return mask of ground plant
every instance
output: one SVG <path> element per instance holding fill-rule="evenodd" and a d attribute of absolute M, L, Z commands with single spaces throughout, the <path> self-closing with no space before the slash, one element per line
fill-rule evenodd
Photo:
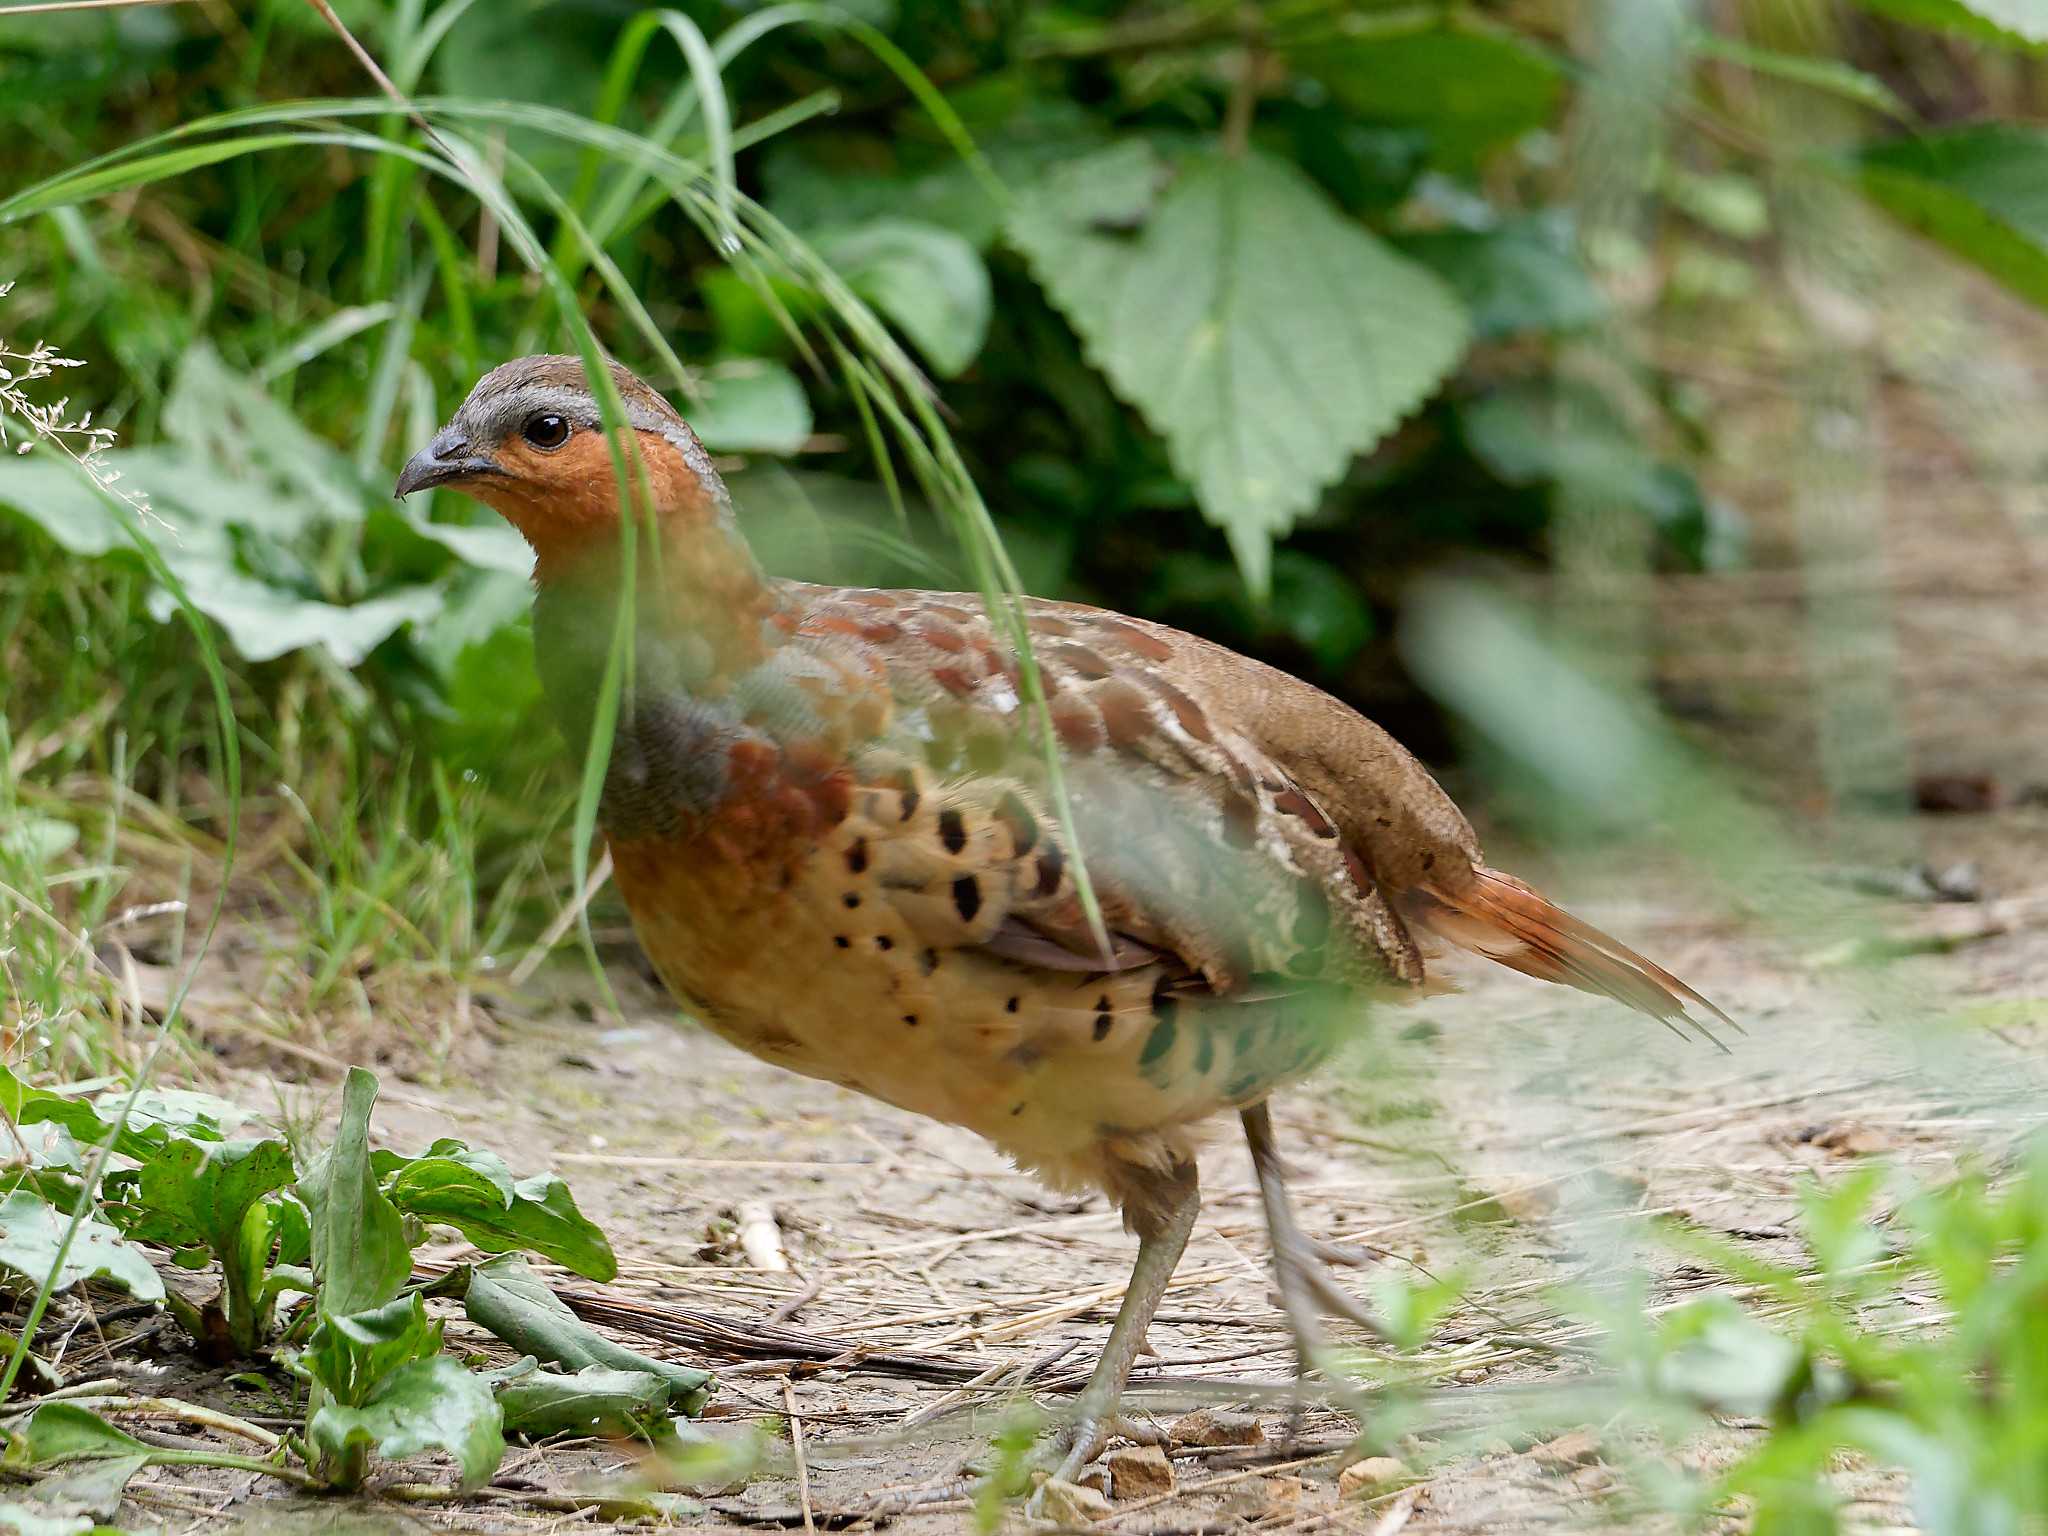
<path fill-rule="evenodd" d="M 372 1145 L 378 1082 L 457 1080 L 538 994 L 633 1043 L 635 955 L 593 833 L 631 624 L 621 621 L 590 753 L 565 765 L 534 674 L 528 553 L 513 531 L 450 493 L 392 500 L 395 470 L 492 364 L 539 350 L 624 359 L 674 399 L 720 464 L 767 566 L 820 581 L 980 589 L 1013 628 L 1017 593 L 1096 601 L 1203 633 L 1325 686 L 1502 793 L 1502 820 L 1540 841 L 1598 847 L 1647 832 L 1834 969 L 1855 1006 L 1914 1035 L 2037 1023 L 2038 980 L 1969 1006 L 1888 997 L 1887 966 L 1977 942 L 1942 929 L 1898 942 L 1836 918 L 1828 880 L 1874 861 L 1807 822 L 1916 799 L 1883 676 L 1823 688 L 1814 818 L 1703 749 L 1695 695 L 1656 676 L 1656 593 L 1747 571 L 1764 533 L 1723 486 L 1730 399 L 1782 394 L 1816 419 L 1798 542 L 1811 621 L 1782 646 L 1844 670 L 1872 631 L 1861 588 L 1829 574 L 1876 544 L 1837 507 L 1880 386 L 1907 380 L 1981 440 L 2010 406 L 1967 340 L 1984 304 L 2048 308 L 2048 12 L 2027 0 L 1536 0 L 1532 3 L 868 0 L 650 7 L 600 0 L 334 0 L 11 6 L 0 8 L 0 818 L 0 1534 L 134 1527 L 146 1468 L 190 1467 L 431 1508 L 645 1521 L 709 1518 L 713 1491 L 788 1474 L 793 1525 L 818 1523 L 796 1399 L 732 1397 L 762 1433 L 707 1442 L 692 1423 L 721 1392 L 709 1371 L 625 1346 L 585 1315 L 646 1224 L 601 1229 L 507 1134 Z M 1922 1529 L 1975 1536 L 2048 1518 L 2041 1329 L 2048 1161 L 2006 1118 L 1952 1169 L 1858 1163 L 1806 1177 L 1769 1257 L 1705 1223 L 1602 1209 L 1639 1236 L 1614 1282 L 1531 1285 L 1508 1317 L 1482 1266 L 1387 1268 L 1370 1285 L 1390 1337 L 1347 1362 L 1375 1406 L 1320 1455 L 1384 1470 L 1346 1489 L 1391 1536 L 1465 1457 L 1592 1424 L 1619 1477 L 1574 1519 L 1802 1533 L 1850 1528 L 1847 1474 L 1893 1477 Z M 995 1529 L 1033 1489 L 1031 1376 L 945 1377 L 986 1422 L 952 1515 Z M 270 1415 L 68 1371 L 70 1337 L 161 1311 L 176 1358 L 263 1397 Z M 1558 1367 L 1473 1421 L 1445 1384 L 1452 1319 Z M 549 1485 L 506 1474 L 508 1442 L 624 1447 L 605 1477 Z M 248 1110 L 250 1067 L 327 1090 L 309 1125 Z M 1456 1092 L 1387 1070 L 1366 1145 Z M 868 1353 L 821 1328 L 763 1337 L 820 1373 Z M 601 1051 L 579 1045 L 544 1087 L 568 1094 Z M 1483 1227 L 1500 1203 L 1457 1183 L 1455 1211 Z M 1651 1298 L 1659 1264 L 1707 1294 Z M 1026 650 L 1025 707 L 1046 703 Z"/>

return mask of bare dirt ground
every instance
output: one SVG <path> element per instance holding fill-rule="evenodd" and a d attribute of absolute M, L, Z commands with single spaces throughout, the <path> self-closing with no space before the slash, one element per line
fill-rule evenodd
<path fill-rule="evenodd" d="M 2037 1064 L 2048 1023 L 2048 934 L 2030 849 L 2048 839 L 2048 810 L 1921 822 L 1934 861 L 1978 860 L 1990 901 L 1949 906 L 1879 899 L 1866 906 L 1871 932 L 1941 941 L 1876 968 L 1841 964 L 1841 947 L 1731 919 L 1670 869 L 1645 868 L 1567 893 L 1589 917 L 1649 947 L 1748 1024 L 1728 1055 L 1670 1037 L 1616 1008 L 1494 970 L 1464 969 L 1462 994 L 1382 1014 L 1351 1059 L 1279 1109 L 1309 1230 L 1385 1250 L 1393 1270 L 1461 1271 L 1476 1283 L 1430 1339 L 1422 1377 L 1438 1432 L 1381 1446 L 1404 1462 L 1388 1484 L 1341 1499 L 1334 1481 L 1347 1423 L 1323 1406 L 1289 1424 L 1290 1346 L 1268 1292 L 1264 1235 L 1246 1158 L 1225 1126 L 1204 1165 L 1206 1209 L 1140 1368 L 1133 1404 L 1162 1426 L 1197 1405 L 1252 1415 L 1264 1443 L 1251 1447 L 1175 1446 L 1170 1490 L 1126 1479 L 1101 1529 L 1122 1533 L 1195 1530 L 1489 1532 L 1585 1525 L 1642 1528 L 1611 1462 L 1627 1451 L 1528 1415 L 1523 1388 L 1601 1367 L 1567 1352 L 1593 1331 L 1556 1304 L 1559 1287 L 1614 1285 L 1640 1265 L 1654 1307 L 1684 1300 L 1710 1278 L 1639 1237 L 1643 1213 L 1674 1214 L 1773 1256 L 1792 1257 L 1797 1185 L 1877 1156 L 1939 1174 L 1970 1148 L 1998 1149 L 2040 1118 Z M 707 1529 L 884 1523 L 912 1532 L 966 1529 L 966 1503 L 890 1517 L 891 1491 L 941 1487 L 980 1464 L 1028 1365 L 1039 1400 L 1056 1413 L 1104 1337 L 1134 1249 L 1103 1201 L 1052 1198 L 972 1137 L 756 1062 L 685 1022 L 622 965 L 623 1022 L 535 997 L 495 1007 L 494 1041 L 458 1076 L 385 1084 L 378 1135 L 405 1149 L 447 1133 L 502 1150 L 519 1168 L 558 1167 L 619 1249 L 622 1275 L 606 1288 L 556 1275 L 562 1290 L 623 1305 L 599 1320 L 635 1347 L 716 1368 L 722 1381 L 704 1431 L 731 1439 L 771 1426 L 763 1464 L 744 1484 L 707 1492 L 693 1522 Z M 573 1490 L 633 1459 L 605 1445 L 515 1451 L 482 1499 L 375 1517 L 460 1530 L 553 1527 L 580 1505 Z M 180 1530 L 237 1518 L 265 1530 L 287 1516 L 338 1530 L 336 1505 L 159 1468 L 136 1481 L 138 1515 Z M 225 1090 L 305 1124 L 331 1111 L 332 1086 L 281 1087 L 258 1071 L 235 1071 Z M 772 1209 L 790 1272 L 751 1266 L 733 1234 L 742 1207 Z M 1850 1475 L 1857 1513 L 1873 1526 L 1909 1526 L 1901 1484 Z M 1688 1450 L 1696 1465 L 1731 1455 L 1745 1436 L 1740 1426 Z M 251 1414 L 263 1405 L 215 1380 L 216 1399 Z M 141 1383 L 154 1367 L 122 1349 Z M 446 1476 L 426 1463 L 394 1476 Z"/>

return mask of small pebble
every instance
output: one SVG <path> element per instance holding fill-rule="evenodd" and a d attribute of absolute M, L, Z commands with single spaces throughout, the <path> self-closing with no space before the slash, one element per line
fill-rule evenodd
<path fill-rule="evenodd" d="M 1120 1502 L 1149 1497 L 1172 1492 L 1175 1486 L 1174 1471 L 1163 1450 L 1155 1446 L 1114 1449 L 1104 1458 L 1110 1477 L 1111 1497 Z"/>
<path fill-rule="evenodd" d="M 1397 1458 L 1380 1456 L 1362 1459 L 1344 1468 L 1339 1475 L 1338 1490 L 1341 1497 L 1348 1498 L 1373 1492 L 1390 1483 L 1409 1476 L 1407 1464 Z"/>
<path fill-rule="evenodd" d="M 1168 1433 L 1173 1445 L 1196 1447 L 1252 1446 L 1262 1444 L 1265 1438 L 1262 1427 L 1256 1417 L 1249 1414 L 1221 1412 L 1205 1408 L 1184 1415 L 1169 1427 Z"/>
<path fill-rule="evenodd" d="M 1063 1524 L 1087 1524 L 1103 1518 L 1112 1513 L 1109 1501 L 1099 1491 L 1057 1479 L 1047 1479 L 1040 1491 L 1042 1513 L 1052 1521 Z"/>
<path fill-rule="evenodd" d="M 1569 1432 L 1546 1443 L 1531 1448 L 1529 1454 L 1539 1465 L 1559 1469 L 1566 1469 L 1591 1463 L 1599 1458 L 1599 1441 L 1591 1431 L 1581 1429 Z"/>
<path fill-rule="evenodd" d="M 1306 1494 L 1308 1485 L 1302 1478 L 1289 1475 L 1280 1475 L 1263 1479 L 1263 1487 L 1266 1497 L 1265 1501 L 1268 1509 L 1281 1508 L 1298 1504 Z"/>

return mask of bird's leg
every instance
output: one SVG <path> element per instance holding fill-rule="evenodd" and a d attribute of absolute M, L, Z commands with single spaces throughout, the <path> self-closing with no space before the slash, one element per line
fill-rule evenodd
<path fill-rule="evenodd" d="M 1362 1400 L 1329 1357 L 1331 1351 L 1318 1319 L 1319 1311 L 1344 1318 L 1383 1338 L 1384 1330 L 1361 1303 L 1333 1281 L 1323 1266 L 1325 1257 L 1351 1257 L 1304 1236 L 1299 1228 L 1284 1177 L 1284 1165 L 1277 1151 L 1267 1105 L 1262 1102 L 1240 1112 L 1260 1189 L 1273 1253 L 1276 1281 L 1284 1314 L 1296 1346 L 1300 1376 L 1319 1370 L 1355 1413 Z"/>
<path fill-rule="evenodd" d="M 1195 1166 L 1191 1163 L 1175 1168 L 1156 1210 L 1142 1213 L 1135 1224 L 1140 1241 L 1139 1252 L 1110 1336 L 1078 1401 L 1070 1442 L 1054 1476 L 1070 1482 L 1100 1451 L 1109 1434 L 1120 1431 L 1116 1410 L 1152 1320 L 1186 1245 L 1201 1206 Z"/>

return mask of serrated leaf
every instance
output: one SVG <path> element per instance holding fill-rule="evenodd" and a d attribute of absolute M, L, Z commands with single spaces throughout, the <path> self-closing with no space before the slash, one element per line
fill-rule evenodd
<path fill-rule="evenodd" d="M 550 1172 L 515 1180 L 501 1158 L 451 1140 L 436 1143 L 426 1156 L 386 1166 L 388 1196 L 401 1213 L 453 1227 L 484 1252 L 528 1251 L 594 1279 L 609 1280 L 617 1273 L 616 1259 L 604 1234 L 579 1211 L 564 1181 Z"/>
<path fill-rule="evenodd" d="M 520 1352 L 574 1371 L 595 1367 L 652 1372 L 667 1384 L 672 1411 L 692 1416 L 700 1412 L 713 1381 L 709 1373 L 653 1359 L 602 1336 L 583 1322 L 517 1257 L 507 1256 L 475 1267 L 463 1299 L 468 1319 Z"/>
<path fill-rule="evenodd" d="M 968 240 L 948 230 L 896 217 L 883 217 L 855 227 L 821 231 L 813 238 L 818 251 L 840 272 L 851 288 L 903 331 L 941 377 L 954 377 L 974 361 L 986 339 L 992 312 L 991 282 L 983 259 Z"/>
<path fill-rule="evenodd" d="M 1337 38 L 1319 32 L 1289 55 L 1291 63 L 1321 81 L 1348 112 L 1367 121 L 1419 128 L 1430 136 L 1434 161 L 1466 167 L 1490 148 L 1550 122 L 1562 104 L 1566 76 L 1559 60 L 1508 29 L 1489 22 L 1464 8 L 1453 14 L 1418 8 L 1379 13 L 1359 9 L 1343 19 Z"/>
<path fill-rule="evenodd" d="M 411 1274 L 411 1260 L 400 1213 L 382 1193 L 370 1167 L 366 1135 L 376 1092 L 376 1077 L 360 1068 L 350 1068 L 344 1083 L 344 1104 L 335 1140 L 297 1185 L 311 1218 L 311 1259 L 321 1283 L 320 1303 L 323 1313 L 342 1316 L 371 1310 L 391 1300 Z"/>
<path fill-rule="evenodd" d="M 338 1461 L 352 1442 L 367 1442 L 379 1455 L 397 1459 L 440 1448 L 455 1457 L 461 1472 L 460 1487 L 464 1493 L 481 1485 L 495 1470 L 504 1455 L 501 1411 L 488 1385 L 451 1358 L 439 1355 L 405 1364 L 386 1378 L 370 1402 L 355 1408 L 330 1399 L 314 1411 L 307 1423 L 307 1438 L 324 1457 Z"/>
<path fill-rule="evenodd" d="M 1129 143 L 1056 173 L 1017 202 L 1008 233 L 1114 387 L 1165 438 L 1174 468 L 1192 484 L 1207 519 L 1225 529 L 1248 584 L 1263 597 L 1270 581 L 1270 542 L 1309 509 L 1350 462 L 1426 399 L 1462 355 L 1470 327 L 1458 300 L 1440 280 L 1340 215 L 1316 188 L 1291 167 L 1259 155 L 1198 155 L 1186 162 L 1137 234 L 1101 229 L 1083 211 L 1103 204 L 1105 191 L 1157 182 L 1159 165 L 1145 145 Z"/>
<path fill-rule="evenodd" d="M 687 404 L 687 420 L 708 449 L 724 453 L 764 453 L 786 455 L 797 452 L 812 433 L 813 419 L 809 401 L 800 381 L 782 364 L 752 357 L 722 363 L 707 371 L 702 380 L 702 398 Z"/>
<path fill-rule="evenodd" d="M 142 1301 L 160 1301 L 164 1294 L 163 1283 L 142 1253 L 125 1242 L 116 1229 L 89 1216 L 80 1223 L 50 1289 L 62 1293 L 83 1279 L 100 1279 L 117 1286 Z M 18 1275 L 32 1287 L 41 1286 L 50 1275 L 71 1217 L 27 1189 L 18 1189 L 0 1200 L 0 1269 Z"/>
<path fill-rule="evenodd" d="M 1844 162 L 1870 198 L 1903 222 L 1970 261 L 2033 303 L 2048 307 L 2048 132 L 2018 125 L 1986 124 L 1867 146 Z"/>
<path fill-rule="evenodd" d="M 424 508 L 414 511 L 411 504 L 420 498 L 414 498 L 392 510 L 419 535 L 454 553 L 465 565 L 479 571 L 499 573 L 515 579 L 523 585 L 530 576 L 533 564 L 531 548 L 517 532 L 502 522 L 467 524 L 434 522 L 427 518 Z"/>

